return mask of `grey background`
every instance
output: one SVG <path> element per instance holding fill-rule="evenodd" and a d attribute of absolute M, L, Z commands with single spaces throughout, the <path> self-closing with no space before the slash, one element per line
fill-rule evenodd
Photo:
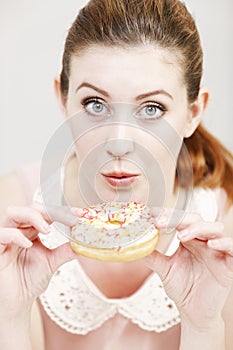
<path fill-rule="evenodd" d="M 85 4 L 87 0 L 51 0 L 47 1 L 25 0 L 1 0 L 0 5 L 0 120 L 0 173 L 9 172 L 20 164 L 40 159 L 48 141 L 54 131 L 62 122 L 63 118 L 56 101 L 53 90 L 53 79 L 60 72 L 62 51 L 66 34 L 68 29 L 80 7 Z M 231 18 L 233 11 L 233 0 L 186 0 L 185 2 L 195 18 L 201 34 L 205 55 L 203 84 L 207 85 L 211 91 L 211 101 L 207 112 L 204 118 L 204 122 L 210 131 L 222 141 L 233 152 L 233 121 L 231 101 L 233 88 L 233 22 Z"/>

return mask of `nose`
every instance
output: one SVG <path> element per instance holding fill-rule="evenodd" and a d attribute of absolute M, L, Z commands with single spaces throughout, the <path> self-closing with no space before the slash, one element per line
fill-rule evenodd
<path fill-rule="evenodd" d="M 105 147 L 107 153 L 113 157 L 123 157 L 129 154 L 134 151 L 134 142 L 129 130 L 129 126 L 120 124 L 116 124 L 111 126 L 109 132 L 107 133 L 107 137 Z"/>

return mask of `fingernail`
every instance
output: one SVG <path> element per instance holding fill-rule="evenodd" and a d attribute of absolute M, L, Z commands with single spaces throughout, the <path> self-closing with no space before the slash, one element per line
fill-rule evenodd
<path fill-rule="evenodd" d="M 70 210 L 73 215 L 77 216 L 81 216 L 83 213 L 83 209 L 82 208 L 72 207 L 71 206 Z"/>
<path fill-rule="evenodd" d="M 46 222 L 44 220 L 41 224 L 42 228 L 44 233 L 49 233 L 51 229 L 50 225 Z"/>
<path fill-rule="evenodd" d="M 168 221 L 168 217 L 166 216 L 161 216 L 157 219 L 159 220 L 156 220 L 156 223 L 159 225 L 163 225 L 167 223 Z"/>
<path fill-rule="evenodd" d="M 26 238 L 25 238 L 22 243 L 24 244 L 22 245 L 26 248 L 30 248 L 33 244 L 31 241 Z"/>
<path fill-rule="evenodd" d="M 220 241 L 218 240 L 209 240 L 208 243 L 209 246 L 214 247 L 219 247 L 220 243 Z"/>
<path fill-rule="evenodd" d="M 180 231 L 178 234 L 178 238 L 181 240 L 184 240 L 189 238 L 190 234 L 190 231 L 188 230 L 182 230 L 184 231 Z"/>
<path fill-rule="evenodd" d="M 0 244 L 0 254 L 4 253 L 5 249 L 6 251 L 7 245 Z"/>

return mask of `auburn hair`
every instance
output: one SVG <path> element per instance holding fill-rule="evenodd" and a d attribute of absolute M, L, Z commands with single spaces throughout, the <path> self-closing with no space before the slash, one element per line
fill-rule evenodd
<path fill-rule="evenodd" d="M 63 63 L 61 75 L 61 91 L 65 102 L 67 97 L 69 86 L 70 64 L 72 55 L 77 55 L 90 46 L 97 44 L 107 46 L 132 46 L 140 44 L 151 44 L 161 48 L 172 50 L 177 55 L 183 71 L 183 78 L 187 88 L 188 101 L 192 103 L 198 98 L 203 69 L 203 53 L 199 35 L 194 19 L 188 11 L 184 3 L 178 0 L 90 0 L 86 6 L 82 8 L 72 25 L 67 36 L 63 56 Z M 233 155 L 213 136 L 201 124 L 190 138 L 185 139 L 177 164 L 177 174 L 179 174 L 179 184 L 184 187 L 191 186 L 186 181 L 189 170 L 182 156 L 184 148 L 188 150 L 193 168 L 192 181 L 191 185 L 212 188 L 222 187 L 227 193 L 230 203 L 233 203 Z"/>

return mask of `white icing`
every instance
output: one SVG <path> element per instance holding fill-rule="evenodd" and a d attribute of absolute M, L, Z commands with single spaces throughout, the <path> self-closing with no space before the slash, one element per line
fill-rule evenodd
<path fill-rule="evenodd" d="M 150 213 L 150 209 L 144 205 L 133 202 L 126 203 L 116 202 L 97 204 L 96 206 L 86 209 L 86 213 L 80 218 L 78 223 L 71 231 L 71 238 L 75 243 L 93 246 L 100 248 L 111 248 L 113 247 L 118 248 L 136 243 L 145 242 L 148 238 L 147 234 L 152 231 L 155 232 L 154 227 L 154 220 Z M 154 237 L 150 233 L 149 237 Z M 121 219 L 123 223 L 119 222 Z"/>

